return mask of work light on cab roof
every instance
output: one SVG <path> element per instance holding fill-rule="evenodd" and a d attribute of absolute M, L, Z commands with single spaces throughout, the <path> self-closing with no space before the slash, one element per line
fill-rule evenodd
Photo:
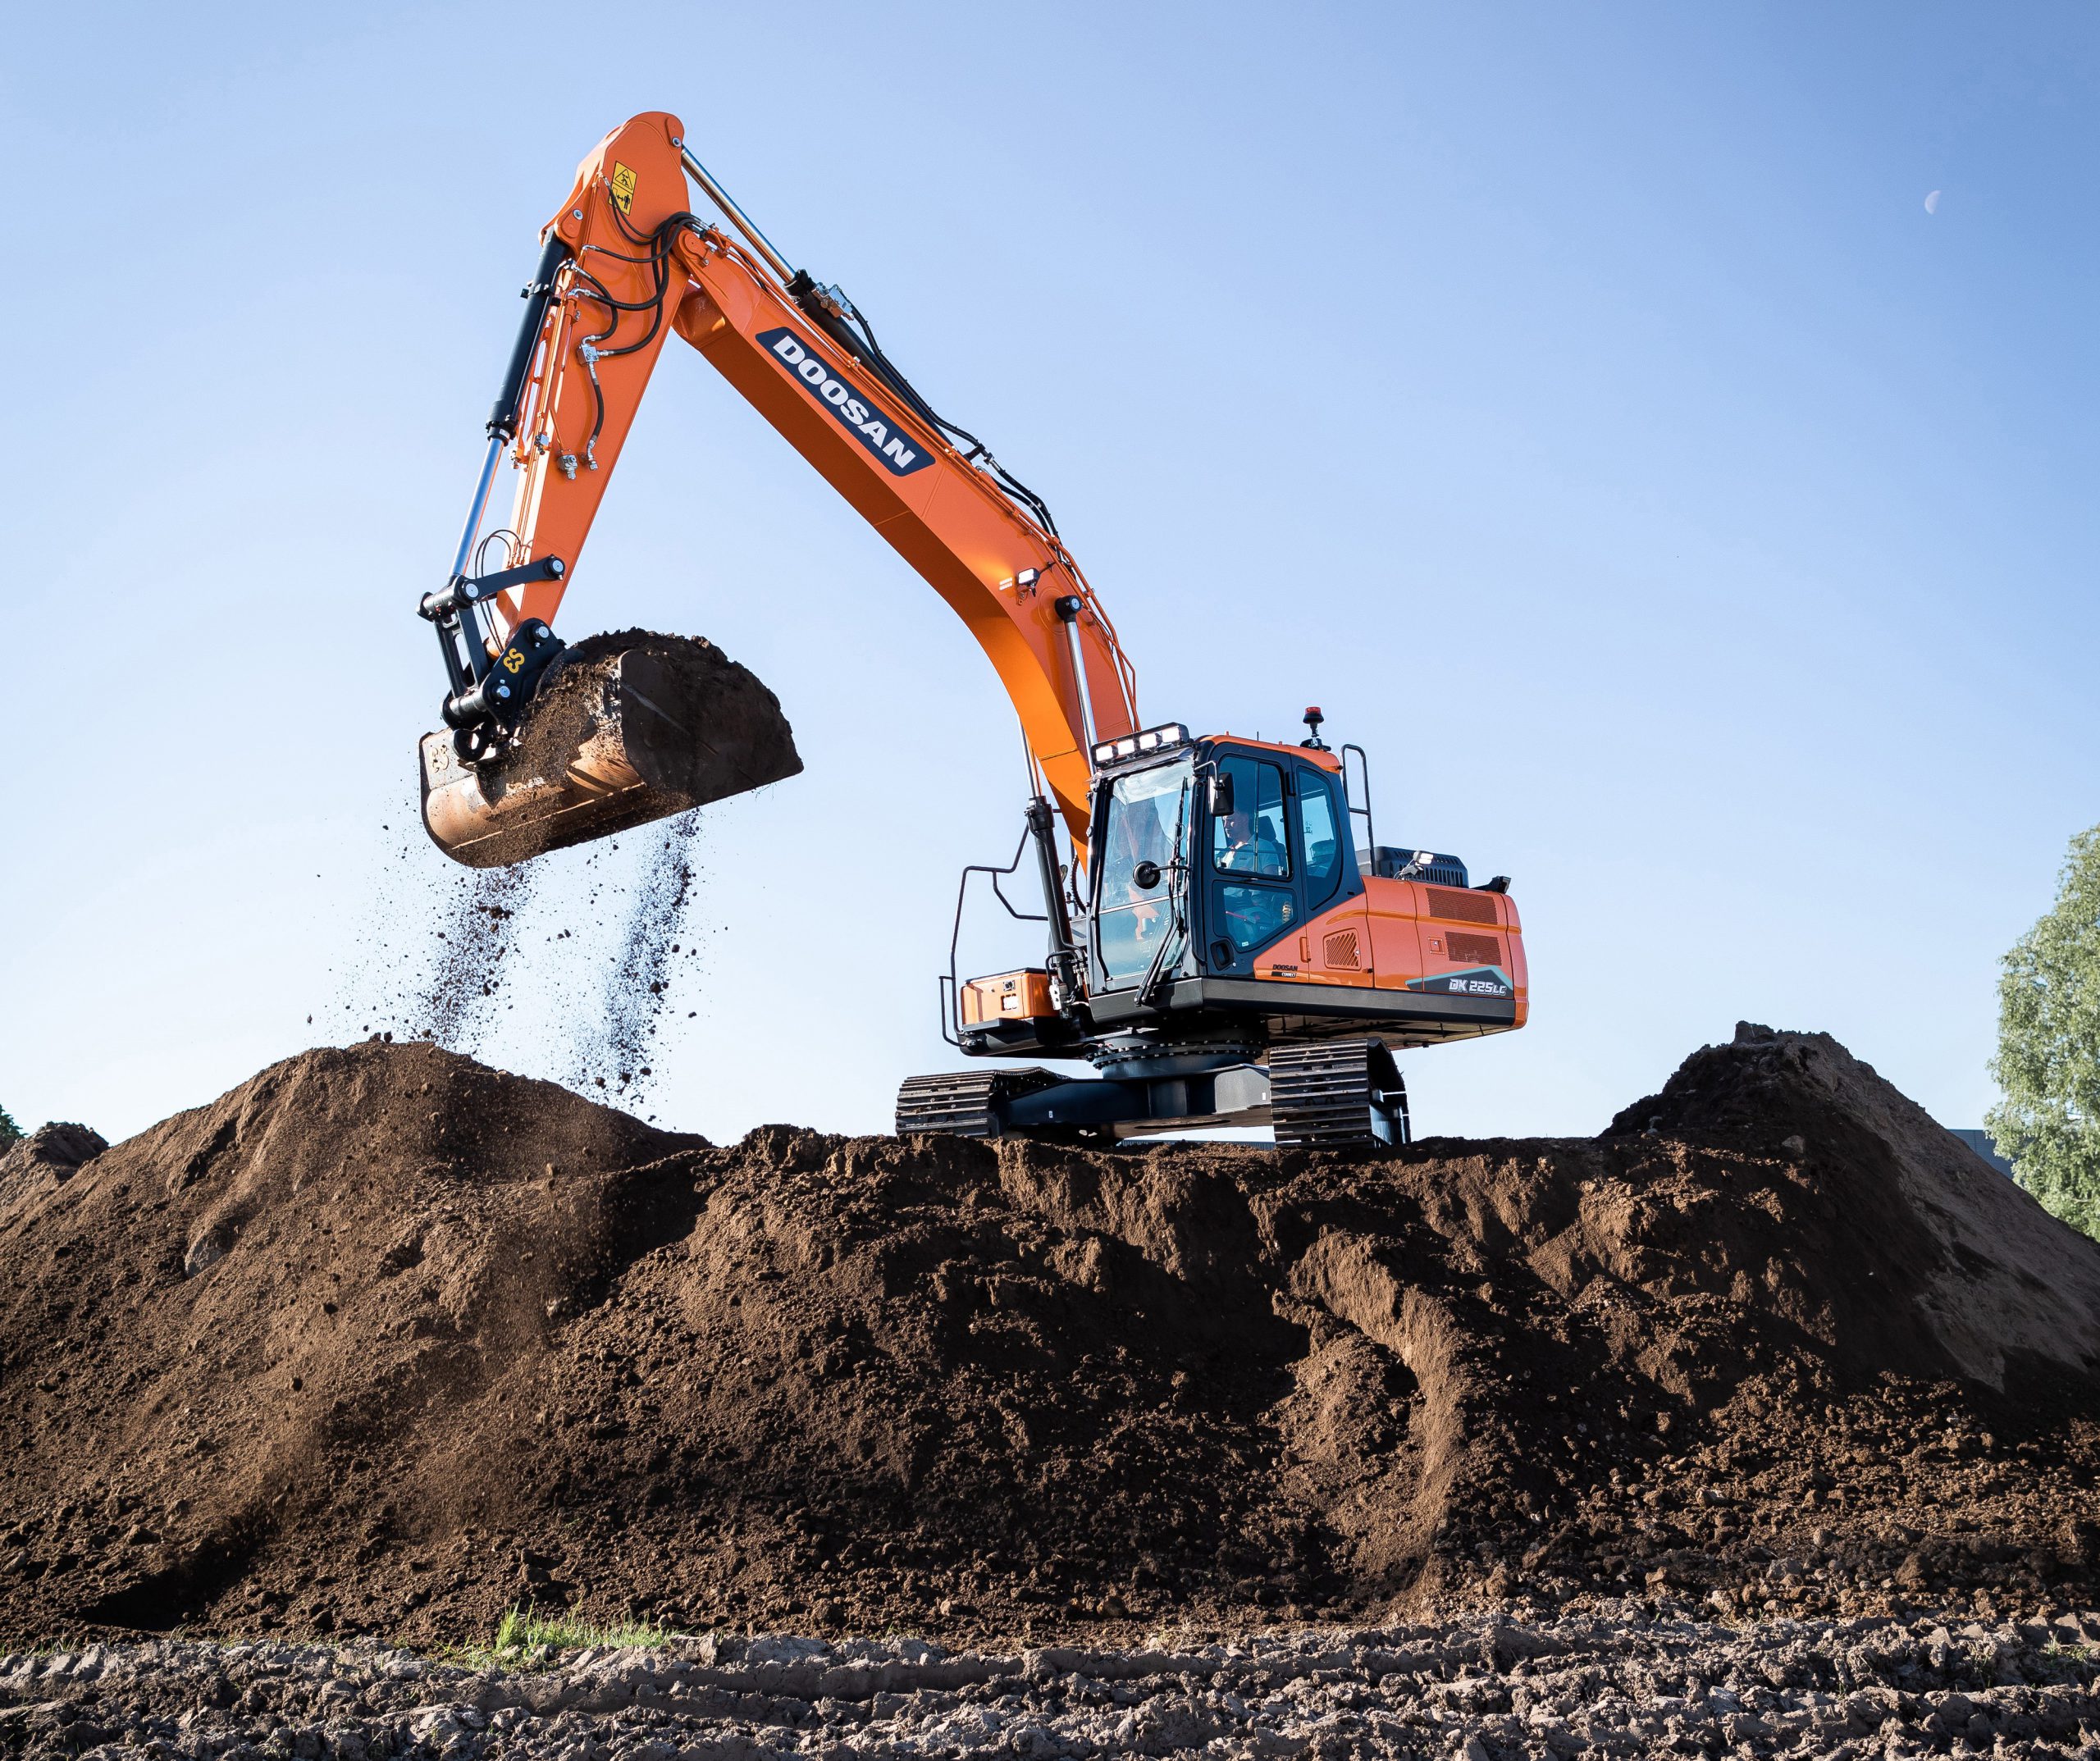
<path fill-rule="evenodd" d="M 1093 758 L 1097 767 L 1105 766 L 1120 760 L 1189 743 L 1187 728 L 1180 723 L 1168 723 L 1113 741 L 1098 742 L 1093 748 Z"/>

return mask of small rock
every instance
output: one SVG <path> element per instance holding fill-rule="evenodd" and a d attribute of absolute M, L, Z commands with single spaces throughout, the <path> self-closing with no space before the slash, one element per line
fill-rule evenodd
<path fill-rule="evenodd" d="M 225 1225 L 216 1225 L 200 1233 L 189 1246 L 182 1262 L 185 1278 L 196 1276 L 224 1257 L 232 1246 L 233 1234 L 231 1230 Z"/>

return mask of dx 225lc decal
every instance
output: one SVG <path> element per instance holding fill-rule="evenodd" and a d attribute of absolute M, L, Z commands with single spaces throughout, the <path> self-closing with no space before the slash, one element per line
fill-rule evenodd
<path fill-rule="evenodd" d="M 931 463 L 931 454 L 906 433 L 899 431 L 872 399 L 831 369 L 809 341 L 783 326 L 759 333 L 756 341 L 808 386 L 812 395 L 877 462 L 896 477 L 906 477 Z"/>
<path fill-rule="evenodd" d="M 1405 988 L 1409 991 L 1431 994 L 1467 995 L 1494 997 L 1509 997 L 1514 991 L 1507 974 L 1498 968 L 1489 967 L 1409 980 Z"/>

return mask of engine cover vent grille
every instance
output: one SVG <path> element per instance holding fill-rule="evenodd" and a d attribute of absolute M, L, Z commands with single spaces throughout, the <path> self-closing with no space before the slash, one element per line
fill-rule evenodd
<path fill-rule="evenodd" d="M 1325 964 L 1331 968 L 1361 970 L 1361 964 L 1358 933 L 1353 928 L 1329 933 L 1324 938 L 1323 952 Z"/>
<path fill-rule="evenodd" d="M 1445 939 L 1449 956 L 1454 960 L 1481 965 L 1500 966 L 1504 960 L 1503 946 L 1500 938 L 1458 932 L 1447 932 Z"/>
<path fill-rule="evenodd" d="M 1499 926 L 1499 913 L 1494 896 L 1432 886 L 1426 889 L 1429 907 L 1432 915 L 1442 918 Z"/>

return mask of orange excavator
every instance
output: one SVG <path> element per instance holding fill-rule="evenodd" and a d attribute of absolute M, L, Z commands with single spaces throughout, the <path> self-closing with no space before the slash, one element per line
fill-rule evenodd
<path fill-rule="evenodd" d="M 440 846 L 470 862 L 499 808 L 486 783 L 564 662 L 552 627 L 657 358 L 673 334 L 696 348 L 957 612 L 988 655 L 1020 715 L 1031 787 L 1013 860 L 966 870 L 957 900 L 958 935 L 973 877 L 985 877 L 1009 913 L 1046 924 L 1043 964 L 963 981 L 951 962 L 939 984 L 943 1033 L 975 1067 L 907 1079 L 897 1101 L 897 1129 L 1087 1142 L 1205 1127 L 1271 1124 L 1280 1145 L 1406 1141 L 1409 1115 L 1393 1051 L 1515 1029 L 1526 1021 L 1528 987 L 1518 915 L 1504 876 L 1473 886 L 1456 857 L 1378 842 L 1362 749 L 1328 746 L 1312 708 L 1302 743 L 1192 734 L 1182 722 L 1143 722 L 1132 664 L 1043 502 L 969 432 L 939 415 L 884 354 L 867 318 L 842 291 L 791 267 L 689 150 L 678 118 L 651 112 L 614 130 L 581 164 L 573 189 L 546 227 L 520 333 L 487 427 L 488 447 L 450 576 L 419 608 L 438 631 L 449 677 L 441 732 L 422 741 L 424 822 Z M 623 745 L 621 699 L 612 696 L 545 794 L 558 829 L 538 847 L 578 842 L 692 804 L 691 796 L 653 796 Z M 509 527 L 481 536 L 497 468 L 507 460 L 518 478 Z M 1041 887 L 1041 912 L 1023 912 L 1000 887 L 1029 865 Z M 1065 1077 L 1032 1060 L 1090 1063 L 1093 1076 Z M 689 177 L 719 217 L 691 212 Z"/>

